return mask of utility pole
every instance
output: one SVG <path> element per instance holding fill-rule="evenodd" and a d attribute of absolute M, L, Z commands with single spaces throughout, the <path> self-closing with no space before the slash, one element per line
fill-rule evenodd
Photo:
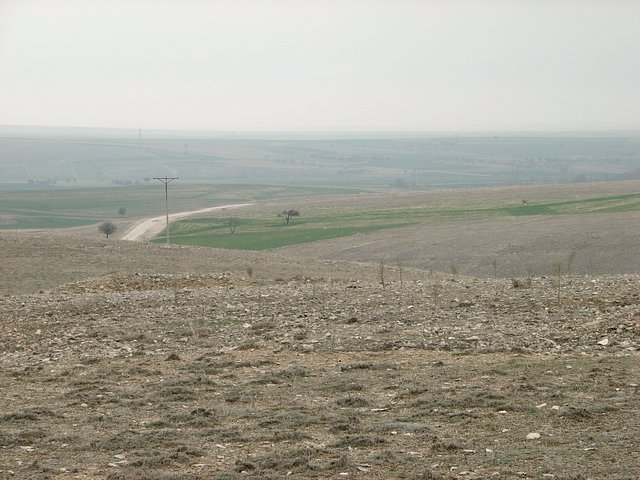
<path fill-rule="evenodd" d="M 170 242 L 169 221 L 168 198 L 168 184 L 172 181 L 178 179 L 178 177 L 153 177 L 153 178 L 162 182 L 165 186 L 165 201 L 166 223 L 166 243 L 168 246 Z"/>

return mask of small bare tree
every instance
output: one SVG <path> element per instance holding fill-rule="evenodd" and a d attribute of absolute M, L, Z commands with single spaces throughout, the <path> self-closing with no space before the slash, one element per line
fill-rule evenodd
<path fill-rule="evenodd" d="M 457 276 L 459 273 L 459 268 L 457 264 L 452 260 L 450 264 L 450 271 L 452 275 Z"/>
<path fill-rule="evenodd" d="M 559 261 L 554 264 L 554 269 L 556 277 L 557 295 L 557 299 L 559 305 L 561 298 L 562 279 L 564 272 L 563 262 Z"/>
<path fill-rule="evenodd" d="M 286 224 L 289 224 L 291 219 L 294 217 L 299 217 L 300 215 L 299 211 L 297 210 L 292 209 L 288 210 L 284 210 L 278 214 L 278 216 L 284 218 L 286 222 Z"/>
<path fill-rule="evenodd" d="M 386 287 L 384 274 L 385 276 L 385 266 L 384 259 L 381 259 L 379 264 L 378 271 L 379 276 L 381 285 L 382 285 L 383 289 Z"/>
<path fill-rule="evenodd" d="M 127 211 L 125 207 L 120 207 L 118 210 L 118 214 L 121 216 L 125 216 Z"/>
<path fill-rule="evenodd" d="M 569 253 L 568 255 L 567 262 L 567 275 L 570 276 L 572 275 L 572 270 L 575 260 L 577 253 L 575 248 L 572 248 Z"/>
<path fill-rule="evenodd" d="M 432 292 L 433 306 L 434 308 L 438 305 L 438 300 L 442 286 L 438 283 L 433 283 L 432 286 Z"/>
<path fill-rule="evenodd" d="M 110 221 L 106 221 L 98 225 L 98 229 L 101 233 L 105 234 L 107 239 L 108 239 L 110 235 L 116 232 L 117 228 L 115 224 L 114 224 Z"/>
<path fill-rule="evenodd" d="M 228 224 L 229 229 L 231 234 L 233 234 L 235 231 L 237 227 L 237 220 L 233 217 L 229 217 Z"/>

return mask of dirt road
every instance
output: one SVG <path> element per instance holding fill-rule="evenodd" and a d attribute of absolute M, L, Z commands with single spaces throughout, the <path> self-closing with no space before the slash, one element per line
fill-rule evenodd
<path fill-rule="evenodd" d="M 135 241 L 142 240 L 146 240 L 151 238 L 162 232 L 166 225 L 166 215 L 146 219 L 136 224 L 127 231 L 121 238 L 123 240 Z M 239 208 L 251 205 L 253 203 L 245 203 L 243 204 L 235 204 L 205 208 L 199 210 L 175 213 L 169 215 L 169 220 L 172 221 L 200 214 L 229 209 Z"/>

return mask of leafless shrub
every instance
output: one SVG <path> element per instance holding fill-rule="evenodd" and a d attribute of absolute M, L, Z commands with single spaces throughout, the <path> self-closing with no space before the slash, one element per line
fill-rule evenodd
<path fill-rule="evenodd" d="M 401 261 L 399 260 L 398 259 L 397 264 L 398 270 L 401 287 L 405 286 L 404 285 L 403 280 L 403 266 Z"/>
<path fill-rule="evenodd" d="M 360 408 L 369 406 L 370 403 L 367 399 L 360 396 L 354 396 L 348 395 L 350 396 L 340 398 L 336 400 L 336 404 L 341 407 Z"/>
<path fill-rule="evenodd" d="M 233 217 L 229 217 L 228 222 L 228 227 L 230 231 L 230 232 L 232 235 L 235 231 L 237 227 L 237 219 Z"/>
<path fill-rule="evenodd" d="M 350 448 L 361 447 L 359 448 L 367 447 L 371 447 L 381 445 L 389 442 L 382 436 L 370 435 L 345 435 L 340 438 L 334 445 L 336 447 L 345 447 Z"/>
<path fill-rule="evenodd" d="M 330 462 L 330 466 L 333 468 L 345 469 L 350 468 L 354 465 L 353 464 L 352 460 L 349 458 L 348 454 L 344 454 L 338 458 L 333 460 Z"/>
<path fill-rule="evenodd" d="M 294 340 L 301 341 L 306 339 L 307 337 L 308 339 L 308 332 L 306 329 L 303 329 L 296 331 L 293 335 Z"/>
<path fill-rule="evenodd" d="M 190 335 L 193 342 L 195 343 L 198 341 L 199 337 L 198 333 L 194 326 L 192 321 L 190 319 L 188 323 Z"/>
<path fill-rule="evenodd" d="M 449 452 L 449 453 L 458 451 L 464 448 L 461 444 L 455 441 L 445 441 L 437 439 L 432 443 L 432 450 L 438 452 Z"/>
<path fill-rule="evenodd" d="M 554 264 L 554 271 L 556 278 L 557 295 L 557 299 L 558 303 L 560 303 L 561 295 L 562 279 L 564 272 L 564 267 L 562 262 L 559 261 Z"/>
<path fill-rule="evenodd" d="M 385 266 L 384 259 L 381 259 L 378 268 L 378 272 L 381 284 L 384 290 L 385 287 L 385 276 L 384 278 L 385 272 Z"/>
<path fill-rule="evenodd" d="M 436 306 L 438 302 L 439 297 L 441 288 L 441 285 L 438 283 L 433 283 L 432 286 L 432 291 L 433 305 Z"/>
<path fill-rule="evenodd" d="M 188 299 L 189 293 L 187 289 L 180 289 L 179 287 L 179 283 L 177 279 L 175 279 L 173 283 L 173 300 L 175 305 L 178 305 L 181 300 L 184 302 L 184 301 L 187 297 Z"/>
<path fill-rule="evenodd" d="M 276 329 L 278 326 L 277 322 L 276 322 L 272 320 L 263 320 L 255 323 L 251 326 L 251 330 L 259 333 L 267 331 Z"/>
<path fill-rule="evenodd" d="M 426 470 L 419 474 L 415 477 L 415 480 L 436 480 L 442 478 L 441 475 L 435 473 L 430 469 L 426 469 Z"/>
<path fill-rule="evenodd" d="M 512 284 L 514 288 L 530 288 L 532 285 L 532 279 L 533 278 L 529 277 L 525 279 L 520 279 L 512 278 Z"/>
<path fill-rule="evenodd" d="M 254 339 L 247 339 L 236 346 L 237 350 L 243 351 L 252 350 L 258 347 L 258 342 Z"/>
<path fill-rule="evenodd" d="M 451 261 L 450 266 L 450 273 L 455 276 L 457 276 L 459 273 L 459 268 L 457 264 L 453 261 Z"/>
<path fill-rule="evenodd" d="M 332 386 L 332 390 L 339 392 L 344 392 L 361 391 L 365 389 L 363 385 L 350 381 L 342 380 L 336 384 Z"/>
<path fill-rule="evenodd" d="M 567 262 L 567 267 L 566 271 L 568 276 L 571 276 L 573 264 L 574 264 L 577 253 L 575 248 L 571 249 L 568 255 Z"/>

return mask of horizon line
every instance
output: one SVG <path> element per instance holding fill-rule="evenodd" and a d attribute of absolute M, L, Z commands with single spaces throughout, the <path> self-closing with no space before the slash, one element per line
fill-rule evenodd
<path fill-rule="evenodd" d="M 221 135 L 229 136 L 264 135 L 403 135 L 464 134 L 495 134 L 542 133 L 554 134 L 571 133 L 589 133 L 640 132 L 640 126 L 625 125 L 611 126 L 573 126 L 569 125 L 553 127 L 540 125 L 521 126 L 516 128 L 492 128 L 484 127 L 480 128 L 466 127 L 455 128 L 449 127 L 426 129 L 360 129 L 354 128 L 278 129 L 216 129 L 194 128 L 164 128 L 83 126 L 73 125 L 36 125 L 14 124 L 0 124 L 0 133 L 4 130 L 50 130 L 54 131 L 71 130 L 102 132 L 130 132 L 135 135 L 155 133 L 168 134 L 176 133 L 181 134 Z"/>

